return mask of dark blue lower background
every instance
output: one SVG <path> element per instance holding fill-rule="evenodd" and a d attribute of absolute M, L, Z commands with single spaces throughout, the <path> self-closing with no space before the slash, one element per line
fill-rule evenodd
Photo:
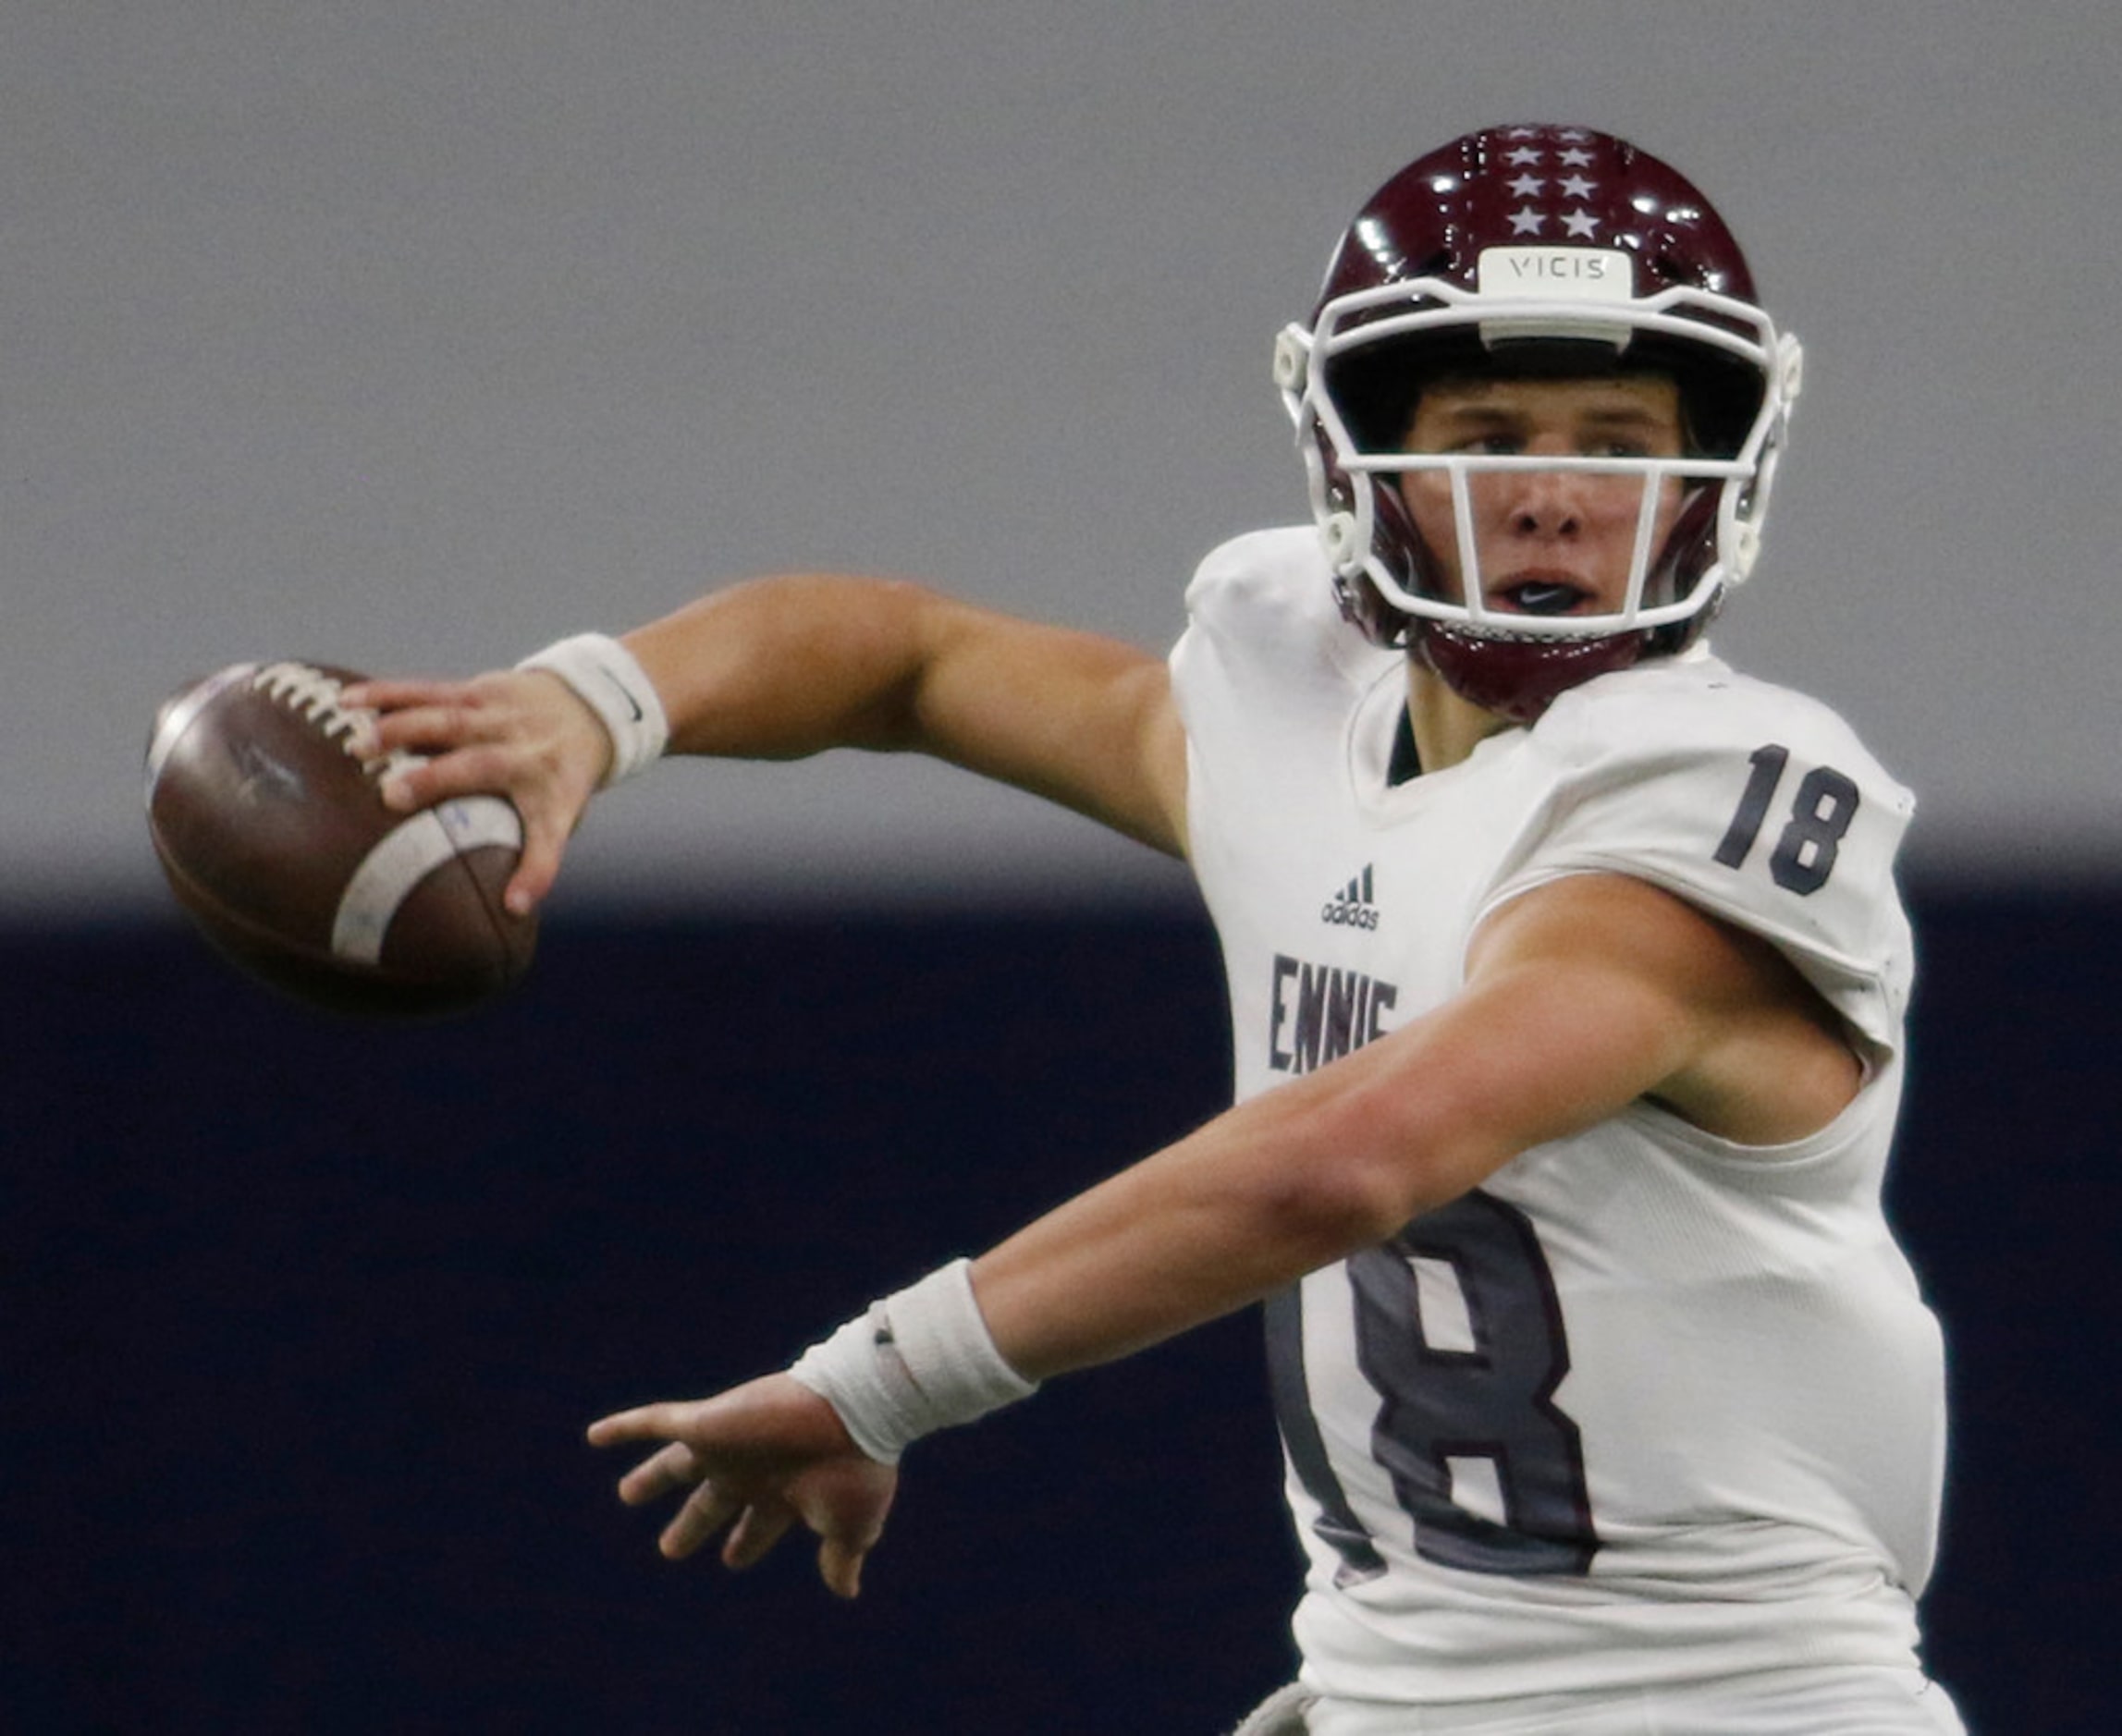
<path fill-rule="evenodd" d="M 655 1520 L 616 1505 L 613 1462 L 581 1444 L 589 1419 L 642 1399 L 696 1395 L 778 1364 L 874 1293 L 982 1244 L 1221 1106 L 1226 1033 L 1212 941 L 1192 914 L 1024 911 L 942 920 L 880 915 L 634 926 L 561 914 L 523 991 L 486 1016 L 410 1032 L 348 1024 L 294 1009 L 238 980 L 174 924 L 0 933 L 6 1143 L 0 1180 L 0 1726 L 31 1731 L 293 1730 L 1212 1732 L 1287 1674 L 1294 1562 L 1249 1316 L 1090 1375 L 914 1454 L 892 1530 L 856 1606 L 828 1600 L 796 1547 L 742 1578 L 655 1556 Z M 1939 885 L 1916 899 L 1925 941 L 1913 1101 L 1893 1192 L 1905 1236 L 1951 1332 L 1957 1428 L 1944 1557 L 1929 1607 L 1932 1665 L 1990 1733 L 2110 1731 L 2104 1655 L 2114 1630 L 2116 1183 L 2109 1168 L 2122 891 L 2010 899 Z"/>

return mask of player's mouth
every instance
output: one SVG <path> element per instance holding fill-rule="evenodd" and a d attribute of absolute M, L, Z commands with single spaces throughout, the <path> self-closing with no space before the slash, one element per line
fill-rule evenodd
<path fill-rule="evenodd" d="M 1598 604 L 1597 592 L 1573 574 L 1549 572 L 1519 572 L 1489 590 L 1488 602 L 1492 609 L 1535 616 L 1556 617 L 1585 611 Z"/>

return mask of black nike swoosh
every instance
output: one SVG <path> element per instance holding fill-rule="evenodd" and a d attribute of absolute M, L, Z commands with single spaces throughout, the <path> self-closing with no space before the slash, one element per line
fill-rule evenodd
<path fill-rule="evenodd" d="M 632 712 L 632 721 L 644 721 L 644 714 L 641 705 L 623 682 L 607 671 L 599 669 L 599 673 L 616 689 L 626 701 Z"/>

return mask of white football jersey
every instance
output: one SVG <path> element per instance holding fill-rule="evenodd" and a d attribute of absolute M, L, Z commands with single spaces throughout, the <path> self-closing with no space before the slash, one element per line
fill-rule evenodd
<path fill-rule="evenodd" d="M 1914 1602 L 1932 1563 L 1944 1452 L 1940 1333 L 1880 1212 L 1880 1188 L 1896 1114 L 1911 947 L 1892 867 L 1913 803 L 1831 710 L 1695 653 L 1599 679 L 1563 695 L 1537 724 L 1486 740 L 1465 764 L 1392 786 L 1387 770 L 1406 693 L 1404 658 L 1372 647 L 1339 619 L 1309 527 L 1245 536 L 1212 554 L 1196 577 L 1171 668 L 1189 741 L 1191 853 L 1226 956 L 1241 1096 L 1311 1070 L 1437 1006 L 1461 987 L 1467 943 L 1487 911 L 1539 883 L 1586 871 L 1630 874 L 1777 945 L 1859 1034 L 1870 1066 L 1858 1098 L 1827 1130 L 1788 1146 L 1736 1147 L 1646 1102 L 1586 1134 L 1526 1151 L 1469 1194 L 1268 1304 L 1269 1350 L 1294 1514 L 1310 1567 L 1295 1625 L 1311 1686 L 1346 1699 L 1413 1704 L 1608 1689 L 1806 1665 L 1914 1663 Z"/>

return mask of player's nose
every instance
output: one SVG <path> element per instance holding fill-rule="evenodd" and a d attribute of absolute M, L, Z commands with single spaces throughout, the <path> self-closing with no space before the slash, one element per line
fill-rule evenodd
<path fill-rule="evenodd" d="M 1527 536 L 1575 536 L 1582 532 L 1587 518 L 1587 477 L 1566 471 L 1527 471 L 1512 473 L 1503 503 L 1503 519 L 1513 532 Z"/>

